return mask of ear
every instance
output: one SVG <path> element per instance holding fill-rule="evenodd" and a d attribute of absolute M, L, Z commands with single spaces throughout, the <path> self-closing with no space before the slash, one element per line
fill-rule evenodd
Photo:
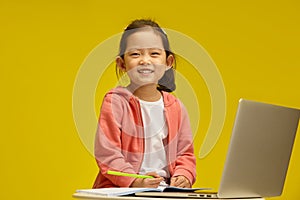
<path fill-rule="evenodd" d="M 126 70 L 125 62 L 123 58 L 119 56 L 116 58 L 116 63 L 117 67 L 118 67 L 123 71 L 125 72 Z"/>
<path fill-rule="evenodd" d="M 173 55 L 169 55 L 166 60 L 166 64 L 167 64 L 166 70 L 167 70 L 173 67 L 174 61 L 175 59 Z"/>

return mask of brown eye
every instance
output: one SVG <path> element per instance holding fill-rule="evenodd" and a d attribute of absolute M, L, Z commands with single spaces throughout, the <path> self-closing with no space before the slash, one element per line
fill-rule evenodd
<path fill-rule="evenodd" d="M 135 52 L 128 54 L 132 57 L 138 57 L 140 54 L 136 52 Z"/>
<path fill-rule="evenodd" d="M 152 54 L 150 55 L 155 56 L 159 56 L 161 53 L 158 51 L 154 51 L 150 53 Z"/>

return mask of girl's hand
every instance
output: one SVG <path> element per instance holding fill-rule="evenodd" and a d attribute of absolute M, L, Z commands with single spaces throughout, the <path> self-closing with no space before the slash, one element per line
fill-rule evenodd
<path fill-rule="evenodd" d="M 131 187 L 144 187 L 155 188 L 159 186 L 160 182 L 164 180 L 164 178 L 159 176 L 157 173 L 153 172 L 150 172 L 145 175 L 148 175 L 155 177 L 153 178 L 139 178 L 135 179 L 133 183 L 132 182 Z"/>
<path fill-rule="evenodd" d="M 170 182 L 170 186 L 178 187 L 187 188 L 191 188 L 191 185 L 189 181 L 185 176 L 179 175 L 180 176 L 172 177 Z"/>

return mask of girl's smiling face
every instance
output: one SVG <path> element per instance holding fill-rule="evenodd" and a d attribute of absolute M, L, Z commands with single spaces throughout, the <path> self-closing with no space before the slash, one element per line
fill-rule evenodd
<path fill-rule="evenodd" d="M 116 61 L 118 67 L 127 72 L 128 76 L 130 77 L 131 83 L 141 86 L 147 84 L 157 84 L 159 79 L 163 76 L 165 70 L 172 66 L 174 58 L 170 54 L 167 59 L 166 54 L 163 45 L 162 40 L 158 33 L 151 29 L 145 29 L 131 34 L 127 39 L 127 44 L 125 53 L 123 58 L 118 57 Z"/>

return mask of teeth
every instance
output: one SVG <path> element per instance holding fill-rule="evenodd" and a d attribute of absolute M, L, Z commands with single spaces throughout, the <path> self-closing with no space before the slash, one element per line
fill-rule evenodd
<path fill-rule="evenodd" d="M 146 74 L 154 72 L 152 71 L 154 70 L 146 69 L 139 69 L 138 72 L 141 73 Z"/>

